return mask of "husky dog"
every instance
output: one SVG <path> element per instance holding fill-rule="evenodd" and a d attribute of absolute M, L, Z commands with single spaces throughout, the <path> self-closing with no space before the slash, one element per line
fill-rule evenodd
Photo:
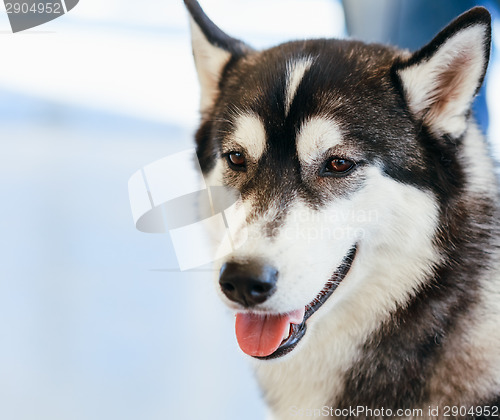
<path fill-rule="evenodd" d="M 390 47 L 347 40 L 322 39 L 290 42 L 260 52 L 224 33 L 206 16 L 196 0 L 184 0 L 191 17 L 192 46 L 201 88 L 201 123 L 196 135 L 197 153 L 204 175 L 211 185 L 226 185 L 240 192 L 247 235 L 238 248 L 219 263 L 217 285 L 222 299 L 236 314 L 235 328 L 238 344 L 254 363 L 257 377 L 274 418 L 283 419 L 321 415 L 343 418 L 498 418 L 500 399 L 500 299 L 499 194 L 494 165 L 486 143 L 471 114 L 471 105 L 485 75 L 489 57 L 491 25 L 488 11 L 477 6 L 454 20 L 427 45 L 414 53 Z"/>

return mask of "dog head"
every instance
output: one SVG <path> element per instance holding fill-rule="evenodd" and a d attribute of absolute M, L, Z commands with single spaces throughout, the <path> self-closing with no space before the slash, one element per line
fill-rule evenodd
<path fill-rule="evenodd" d="M 429 44 L 413 54 L 389 47 L 346 40 L 313 40 L 290 42 L 260 52 L 222 32 L 204 13 L 195 0 L 185 0 L 191 18 L 192 46 L 201 88 L 201 124 L 196 136 L 198 158 L 207 181 L 213 185 L 225 185 L 239 191 L 244 215 L 237 226 L 247 231 L 244 236 L 233 228 L 233 241 L 240 242 L 236 250 L 221 261 L 217 287 L 224 302 L 237 312 L 236 333 L 241 348 L 247 354 L 264 360 L 289 354 L 317 322 L 350 322 L 352 326 L 372 323 L 406 302 L 419 288 L 440 258 L 436 243 L 439 239 L 438 221 L 443 215 L 444 201 L 459 190 L 461 169 L 457 167 L 456 149 L 470 131 L 470 106 L 486 72 L 490 40 L 490 16 L 485 9 L 475 8 L 455 20 Z"/>

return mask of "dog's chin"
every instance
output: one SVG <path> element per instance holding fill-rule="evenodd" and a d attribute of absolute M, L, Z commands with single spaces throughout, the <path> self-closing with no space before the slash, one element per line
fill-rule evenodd
<path fill-rule="evenodd" d="M 285 324 L 290 323 L 285 328 L 284 338 L 276 349 L 269 354 L 257 354 L 245 350 L 245 345 L 242 338 L 237 337 L 242 350 L 254 358 L 260 360 L 270 360 L 280 358 L 292 352 L 305 335 L 307 330 L 307 323 L 309 318 L 320 309 L 347 275 L 352 265 L 356 255 L 357 245 L 354 245 L 345 256 L 339 266 L 313 301 L 306 305 L 305 309 L 294 311 L 293 313 L 281 315 L 268 315 L 264 314 L 260 315 L 245 313 L 237 314 L 236 328 L 238 336 L 238 316 L 250 318 L 253 317 L 261 317 L 261 322 L 265 323 L 266 315 L 269 319 L 274 318 L 279 319 L 280 324 Z M 271 321 L 267 320 L 267 322 L 279 322 L 277 321 Z"/>

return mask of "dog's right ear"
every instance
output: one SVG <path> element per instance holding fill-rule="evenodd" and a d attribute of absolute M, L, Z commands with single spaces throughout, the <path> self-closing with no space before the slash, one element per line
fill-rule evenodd
<path fill-rule="evenodd" d="M 206 115 L 213 105 L 219 93 L 219 83 L 224 69 L 228 62 L 234 57 L 239 57 L 252 50 L 249 46 L 238 40 L 233 38 L 226 34 L 211 21 L 204 12 L 196 0 L 183 0 L 190 14 L 190 22 L 193 53 L 201 89 L 200 108 L 203 117 Z"/>

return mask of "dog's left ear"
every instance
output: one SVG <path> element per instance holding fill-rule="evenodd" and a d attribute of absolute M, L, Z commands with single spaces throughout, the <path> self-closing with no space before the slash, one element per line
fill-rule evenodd
<path fill-rule="evenodd" d="M 438 136 L 447 135 L 457 139 L 465 132 L 472 102 L 482 83 L 488 64 L 491 40 L 491 18 L 489 12 L 481 7 L 476 7 L 456 18 L 427 45 L 412 55 L 406 60 L 397 62 L 392 69 L 400 79 L 408 105 L 413 114 Z"/>
<path fill-rule="evenodd" d="M 228 62 L 234 57 L 239 57 L 252 50 L 251 48 L 242 42 L 229 36 L 216 26 L 208 17 L 204 12 L 196 0 L 183 0 L 190 14 L 190 22 L 193 53 L 196 67 L 201 88 L 200 108 L 202 115 L 206 115 L 213 105 L 219 93 L 219 83 L 224 69 Z"/>

